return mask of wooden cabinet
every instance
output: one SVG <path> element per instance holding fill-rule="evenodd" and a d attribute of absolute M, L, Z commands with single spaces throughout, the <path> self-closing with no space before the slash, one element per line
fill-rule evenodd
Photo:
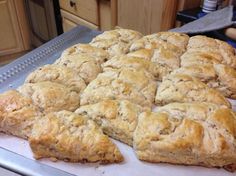
<path fill-rule="evenodd" d="M 144 34 L 149 34 L 161 31 L 165 31 L 169 29 L 174 28 L 176 23 L 176 15 L 179 10 L 190 8 L 199 7 L 201 0 L 117 0 L 117 27 L 128 28 L 133 29 L 141 32 Z"/>
<path fill-rule="evenodd" d="M 83 25 L 88 27 L 92 29 L 98 29 L 99 22 L 98 7 L 98 1 L 96 0 L 59 0 L 60 4 L 62 20 L 63 30 L 65 32 L 78 25 Z"/>
<path fill-rule="evenodd" d="M 19 52 L 26 50 L 30 48 L 29 35 L 29 30 L 26 25 L 27 25 L 25 19 L 26 17 L 24 9 L 24 4 L 23 0 L 0 0 L 0 28 L 1 26 L 0 33 L 0 56 L 11 54 Z"/>
<path fill-rule="evenodd" d="M 127 28 L 134 29 L 143 33 L 144 34 L 148 34 L 163 30 L 166 30 L 172 27 L 174 23 L 175 13 L 175 12 L 177 1 L 169 0 L 117 0 L 117 26 L 124 28 Z"/>
<path fill-rule="evenodd" d="M 98 25 L 98 7 L 97 0 L 60 0 L 60 5 L 61 9 L 62 9 L 71 13 L 75 15 L 76 16 L 80 17 L 87 21 L 92 23 Z"/>
<path fill-rule="evenodd" d="M 63 31 L 65 32 L 77 26 L 78 25 L 83 25 L 88 27 L 92 29 L 98 29 L 98 26 L 94 25 L 95 24 L 90 23 L 83 19 L 74 15 L 63 10 L 61 10 L 62 20 L 63 27 Z"/>
<path fill-rule="evenodd" d="M 94 24 L 98 29 L 103 30 L 108 30 L 116 28 L 124 28 L 133 29 L 139 31 L 144 34 L 149 34 L 161 31 L 165 31 L 174 27 L 175 27 L 176 20 L 175 20 L 177 11 L 182 10 L 189 7 L 194 7 L 199 6 L 201 0 L 69 0 L 60 0 L 60 5 L 62 10 L 63 26 L 65 31 L 71 28 L 77 24 L 81 24 L 89 27 L 94 28 L 94 26 L 89 24 Z M 74 17 L 76 16 L 84 20 L 83 23 L 81 21 L 75 22 Z M 66 15 L 64 12 L 71 14 L 71 16 Z"/>

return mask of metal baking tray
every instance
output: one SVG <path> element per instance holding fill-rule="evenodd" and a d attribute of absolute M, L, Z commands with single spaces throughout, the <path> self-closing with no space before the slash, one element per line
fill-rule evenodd
<path fill-rule="evenodd" d="M 75 175 L 112 176 L 128 175 L 137 176 L 151 176 L 155 175 L 162 176 L 166 175 L 171 176 L 181 176 L 185 175 L 198 176 L 198 175 L 205 176 L 235 176 L 235 173 L 230 173 L 222 169 L 198 167 L 196 166 L 185 166 L 179 165 L 179 166 L 168 164 L 155 164 L 139 161 L 136 157 L 131 147 L 114 140 L 126 160 L 123 163 L 107 165 L 92 164 L 66 163 L 62 161 L 59 161 L 55 163 L 47 159 L 37 161 L 33 159 L 31 151 L 27 141 L 11 136 L 0 134 L 0 166 L 23 175 L 46 176 L 70 176 Z M 60 55 L 63 50 L 72 45 L 78 43 L 86 43 L 101 32 L 92 30 L 81 26 L 75 28 L 72 30 L 59 36 L 15 61 L 10 64 L 0 68 L 0 93 L 10 89 L 14 89 L 21 85 L 28 74 L 38 67 L 43 65 L 53 63 Z"/>

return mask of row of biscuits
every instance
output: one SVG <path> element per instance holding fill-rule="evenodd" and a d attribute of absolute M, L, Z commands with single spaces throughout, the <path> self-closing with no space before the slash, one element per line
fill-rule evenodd
<path fill-rule="evenodd" d="M 69 48 L 63 52 L 61 57 L 54 64 L 44 66 L 31 73 L 27 78 L 25 84 L 16 91 L 11 91 L 1 95 L 0 100 L 2 114 L 0 130 L 24 138 L 29 138 L 30 145 L 36 158 L 49 157 L 71 161 L 106 162 L 119 162 L 123 160 L 119 151 L 104 133 L 133 147 L 139 159 L 154 162 L 166 162 L 178 164 L 203 165 L 209 167 L 225 167 L 229 170 L 236 163 L 235 148 L 236 117 L 227 99 L 217 90 L 204 83 L 191 73 L 176 70 L 183 69 L 182 62 L 182 57 L 194 47 L 203 50 L 202 44 L 196 45 L 191 44 L 194 37 L 189 38 L 188 35 L 168 32 L 163 32 L 142 37 L 140 33 L 130 30 L 121 29 L 108 31 L 94 38 L 90 44 L 78 44 Z M 235 55 L 231 54 L 223 54 L 231 48 L 224 43 L 216 42 L 218 48 L 213 51 L 220 49 L 217 54 L 222 58 L 214 67 L 221 66 L 229 68 L 235 72 L 233 63 Z M 230 96 L 235 94 L 234 85 L 236 78 L 232 72 L 229 77 L 228 85 L 224 79 L 215 78 L 211 79 L 230 90 Z M 150 112 L 155 104 L 162 107 L 155 108 L 157 112 Z M 20 103 L 27 99 L 28 104 Z M 11 101 L 5 101 L 12 95 Z M 18 117 L 19 113 L 25 116 Z M 12 119 L 19 119 L 13 122 Z"/>
<path fill-rule="evenodd" d="M 80 94 L 91 81 L 96 78 L 97 74 L 102 72 L 100 64 L 106 61 L 110 58 L 112 53 L 88 44 L 79 44 L 69 48 L 64 51 L 59 59 L 54 64 L 42 66 L 33 72 L 26 78 L 25 83 L 16 90 L 10 90 L 0 95 L 1 121 L 0 131 L 20 137 L 29 140 L 30 145 L 36 159 L 47 157 L 55 159 L 60 159 L 72 162 L 99 162 L 104 163 L 121 162 L 123 157 L 114 143 L 112 143 L 108 136 L 104 135 L 100 127 L 93 121 L 80 115 L 73 113 L 80 105 Z M 132 40 L 131 34 L 133 33 L 133 39 L 142 37 L 140 33 L 129 30 L 123 30 L 124 36 L 119 35 L 119 30 L 114 32 L 110 32 L 113 37 L 118 39 L 114 41 L 111 37 L 110 43 L 114 46 L 110 46 L 111 50 L 121 51 L 121 54 L 129 48 L 128 41 Z"/>
<path fill-rule="evenodd" d="M 223 167 L 229 170 L 235 170 L 235 115 L 231 109 L 231 104 L 219 91 L 212 88 L 198 79 L 186 74 L 166 73 L 165 75 L 160 72 L 173 63 L 180 63 L 181 54 L 177 57 L 171 57 L 167 54 L 158 55 L 155 60 L 148 58 L 146 54 L 144 58 L 131 56 L 129 52 L 126 56 L 117 56 L 102 64 L 103 72 L 87 86 L 81 96 L 81 105 L 86 105 L 79 108 L 76 112 L 85 115 L 94 120 L 103 127 L 104 132 L 114 138 L 133 146 L 139 159 L 151 162 L 164 162 L 189 165 L 200 165 L 210 167 Z M 133 107 L 133 103 L 138 104 L 149 109 L 151 106 L 144 101 L 140 102 L 137 98 L 143 95 L 133 94 L 138 87 L 140 94 L 146 89 L 146 99 L 157 105 L 167 105 L 157 109 L 158 112 L 154 113 L 147 111 L 139 115 L 138 110 L 131 116 L 127 108 L 126 113 L 118 111 L 122 101 L 126 101 L 126 107 Z M 166 38 L 162 39 L 156 38 L 156 40 L 148 40 L 144 42 L 145 46 L 141 49 L 142 53 L 147 45 L 149 51 L 160 53 L 161 46 L 156 47 L 156 44 L 165 43 L 165 46 L 174 43 L 172 38 L 172 43 L 168 43 Z M 152 85 L 149 80 L 156 80 L 161 80 L 157 89 L 155 102 L 150 98 L 153 93 Z M 131 128 L 134 121 L 126 116 L 136 117 L 136 128 Z M 142 76 L 146 70 L 153 75 L 154 78 Z M 123 138 L 132 129 L 130 137 L 133 141 L 129 142 L 129 140 Z M 170 72 L 182 66 L 176 64 L 176 68 L 171 67 Z M 134 42 L 131 46 L 143 39 L 150 37 L 146 36 Z M 168 36 L 174 35 L 181 37 L 181 35 L 172 33 Z M 161 109 L 170 109 L 169 113 Z M 140 59 L 148 59 L 142 63 Z M 183 111 L 187 111 L 187 113 L 179 114 Z M 126 125 L 119 125 L 126 121 Z M 119 89 L 117 89 L 117 81 L 119 84 Z M 155 62 L 159 59 L 162 63 Z M 225 129 L 228 133 L 222 133 Z M 114 122 L 117 122 L 115 129 Z M 232 75 L 231 79 L 236 79 Z M 228 140 L 229 135 L 232 140 Z M 154 44 L 155 48 L 151 48 Z M 172 59 L 171 63 L 168 59 Z M 198 116 L 194 114 L 201 114 Z"/>

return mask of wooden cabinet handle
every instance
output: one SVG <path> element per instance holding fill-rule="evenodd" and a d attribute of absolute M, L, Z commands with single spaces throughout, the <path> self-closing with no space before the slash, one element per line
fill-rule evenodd
<path fill-rule="evenodd" d="M 75 7 L 76 5 L 76 3 L 74 1 L 70 0 L 70 5 L 71 7 Z"/>

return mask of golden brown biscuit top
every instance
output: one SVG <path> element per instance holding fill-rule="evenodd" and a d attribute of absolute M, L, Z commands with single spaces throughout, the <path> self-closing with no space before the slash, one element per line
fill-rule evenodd
<path fill-rule="evenodd" d="M 183 50 L 176 46 L 170 43 L 168 43 L 158 38 L 156 38 L 154 34 L 153 35 L 145 36 L 138 40 L 134 41 L 130 47 L 130 51 L 134 51 L 142 49 L 163 49 L 168 50 L 173 52 L 177 55 L 179 56 L 180 55 L 183 53 Z"/>
<path fill-rule="evenodd" d="M 128 29 L 118 29 L 114 30 L 106 31 L 99 35 L 95 37 L 92 41 L 92 43 L 100 40 L 117 40 L 122 42 L 129 43 L 142 37 L 142 34 L 136 31 Z"/>
<path fill-rule="evenodd" d="M 78 108 L 80 99 L 79 94 L 72 89 L 65 86 L 61 84 L 50 82 L 40 82 L 36 83 L 27 83 L 19 87 L 18 90 L 20 93 L 27 97 L 30 97 L 35 105 L 39 107 L 42 111 L 47 112 L 52 112 L 62 110 L 68 110 L 72 111 Z"/>
<path fill-rule="evenodd" d="M 100 48 L 94 47 L 88 44 L 77 44 L 70 47 L 63 51 L 61 57 L 66 57 L 70 55 L 79 54 L 83 54 L 93 58 L 100 64 L 108 60 L 109 59 L 109 55 L 108 52 Z"/>
<path fill-rule="evenodd" d="M 25 106 L 28 106 L 32 104 L 32 100 L 30 98 L 22 96 L 18 91 L 14 90 L 10 90 L 5 92 L 1 94 L 0 95 L 0 107 L 1 111 L 12 111 L 20 109 Z"/>
<path fill-rule="evenodd" d="M 138 104 L 141 104 L 145 106 L 151 106 L 153 101 L 156 88 L 156 83 L 153 78 L 152 74 L 143 69 L 137 70 L 133 68 L 122 68 L 118 70 L 110 70 L 99 74 L 96 79 L 91 82 L 85 89 L 81 95 L 81 105 L 97 103 L 98 102 L 105 99 L 126 99 Z"/>
<path fill-rule="evenodd" d="M 60 111 L 58 112 L 50 113 L 40 119 L 35 124 L 32 131 L 32 135 L 30 138 L 30 142 L 32 146 L 34 143 L 39 141 L 46 146 L 52 146 L 62 158 L 68 158 L 72 160 L 75 159 L 75 161 L 82 161 L 85 159 L 91 162 L 101 161 L 102 162 L 119 162 L 123 160 L 123 158 L 119 150 L 102 131 L 93 121 L 85 117 L 72 112 L 66 111 Z"/>
<path fill-rule="evenodd" d="M 165 106 L 161 107 L 156 111 L 160 112 L 164 112 L 168 114 L 173 118 L 177 118 L 181 119 L 188 118 L 196 121 L 200 121 L 209 123 L 209 126 L 214 124 L 216 128 L 218 128 L 219 131 L 223 130 L 227 130 L 227 132 L 235 138 L 236 138 L 236 130 L 235 126 L 236 122 L 236 117 L 232 110 L 223 106 L 218 106 L 214 104 L 208 103 L 172 103 Z"/>
<path fill-rule="evenodd" d="M 96 63 L 97 66 L 98 64 L 92 57 L 85 54 L 75 54 L 73 55 L 68 55 L 67 57 L 59 58 L 59 59 L 55 61 L 55 65 L 56 64 L 67 66 L 69 67 L 70 65 L 74 66 L 74 65 L 78 67 L 78 68 L 84 63 L 88 62 L 92 62 Z"/>
<path fill-rule="evenodd" d="M 226 85 L 235 93 L 236 91 L 236 71 L 235 69 L 225 65 L 221 64 L 215 64 L 214 67 L 219 80 Z"/>
<path fill-rule="evenodd" d="M 146 59 L 159 64 L 164 65 L 172 69 L 174 69 L 179 68 L 180 64 L 180 57 L 184 51 L 180 49 L 180 48 L 157 37 L 155 36 L 158 34 L 152 34 L 154 35 L 145 36 L 142 38 L 133 42 L 130 48 L 130 52 L 129 55 L 132 55 Z"/>
<path fill-rule="evenodd" d="M 151 61 L 151 59 L 153 55 L 154 51 L 153 49 L 139 49 L 141 50 L 137 50 L 133 52 L 128 53 L 127 56 L 136 57 L 141 58 L 146 60 Z"/>
<path fill-rule="evenodd" d="M 172 50 L 165 49 L 164 47 L 160 47 L 157 49 L 141 49 L 128 53 L 127 56 L 136 57 L 144 59 L 148 61 L 151 61 L 158 64 L 164 65 L 171 68 L 175 69 L 179 67 L 180 65 L 180 60 L 179 58 L 180 56 L 174 52 L 170 51 Z"/>
<path fill-rule="evenodd" d="M 92 105 L 88 105 L 82 106 L 78 109 L 75 112 L 82 115 L 89 116 L 98 116 L 102 119 L 103 118 L 111 120 L 114 119 L 119 119 L 125 121 L 126 121 L 129 123 L 136 123 L 137 118 L 137 114 L 141 113 L 143 110 L 147 110 L 147 108 L 144 108 L 127 100 L 104 100 L 100 102 Z M 99 117 L 94 117 L 97 118 Z"/>
<path fill-rule="evenodd" d="M 182 33 L 172 32 L 158 32 L 156 35 L 157 38 L 159 38 L 164 41 L 168 41 L 167 42 L 172 44 L 180 48 L 185 49 L 186 49 L 188 43 L 189 37 L 188 35 Z"/>
<path fill-rule="evenodd" d="M 215 39 L 204 36 L 200 36 L 194 36 L 190 38 L 188 45 L 188 51 L 194 51 L 207 52 L 205 53 L 211 52 L 216 53 L 222 56 L 221 62 L 220 63 L 226 64 L 234 68 L 236 68 L 236 59 L 235 52 L 232 46 L 231 46 L 225 42 Z"/>
<path fill-rule="evenodd" d="M 29 98 L 24 96 L 17 91 L 15 90 L 9 90 L 11 91 L 7 91 L 4 93 L 0 94 L 0 131 L 4 132 L 5 133 L 14 135 L 23 138 L 27 139 L 31 133 L 32 126 L 35 121 L 36 118 L 40 117 L 41 113 L 39 109 L 34 104 L 33 106 L 33 101 Z"/>
<path fill-rule="evenodd" d="M 216 64 L 221 63 L 223 59 L 221 55 L 218 53 L 212 52 L 198 51 L 194 51 L 188 52 L 188 51 L 182 55 L 181 58 L 181 66 L 185 66 L 201 64 Z"/>
<path fill-rule="evenodd" d="M 105 31 L 105 32 L 95 37 L 90 43 L 92 46 L 104 49 L 105 50 L 109 53 L 110 57 L 110 58 L 114 56 L 119 55 L 126 54 L 129 50 L 130 44 L 134 41 L 142 37 L 142 35 L 138 32 L 132 30 L 122 29 L 117 29 L 115 30 L 109 31 Z"/>
<path fill-rule="evenodd" d="M 136 127 L 138 119 L 139 114 L 140 114 L 145 110 L 151 110 L 148 108 L 144 108 L 138 105 L 126 100 L 104 100 L 97 103 L 79 107 L 75 112 L 81 115 L 83 115 L 93 120 L 102 127 L 103 131 L 110 136 L 123 142 L 132 146 L 133 138 L 133 133 Z"/>
<path fill-rule="evenodd" d="M 76 54 L 72 55 L 58 59 L 55 63 L 56 65 L 60 65 L 68 67 L 73 69 L 83 78 L 87 85 L 90 81 L 91 81 L 96 78 L 97 74 L 101 72 L 101 69 L 100 64 L 99 64 L 92 58 L 85 54 Z"/>
<path fill-rule="evenodd" d="M 116 56 L 111 59 L 102 65 L 104 71 L 112 69 L 119 69 L 127 67 L 128 68 L 134 68 L 138 70 L 139 69 L 144 69 L 151 73 L 153 76 L 157 78 L 159 75 L 159 70 L 158 65 L 155 64 L 149 61 L 142 59 L 141 59 L 137 57 L 133 57 L 125 55 L 121 56 Z"/>
<path fill-rule="evenodd" d="M 233 47 L 227 43 L 223 41 L 200 35 L 195 35 L 197 36 L 190 37 L 188 45 L 188 49 L 190 50 L 191 49 L 212 49 L 213 51 L 215 50 L 219 50 L 219 49 L 223 51 L 228 52 L 232 54 L 234 54 L 235 53 Z"/>
<path fill-rule="evenodd" d="M 80 92 L 86 87 L 86 85 L 84 81 L 78 74 L 74 69 L 60 65 L 46 65 L 42 67 L 41 67 L 29 74 L 25 81 L 26 83 L 30 83 L 43 82 L 48 81 L 57 83 L 62 84 L 71 88 L 79 93 Z"/>
<path fill-rule="evenodd" d="M 179 73 L 175 73 L 177 74 L 171 74 L 165 77 L 163 81 L 159 86 L 157 90 L 156 99 L 156 103 L 167 104 L 173 102 L 203 102 L 214 103 L 220 105 L 224 105 L 227 107 L 231 107 L 231 105 L 229 101 L 218 91 L 214 89 L 210 88 L 204 83 L 197 79 L 191 76 Z"/>
<path fill-rule="evenodd" d="M 141 69 L 137 70 L 132 68 L 122 68 L 118 70 L 114 70 L 102 73 L 98 76 L 102 77 L 105 76 L 105 77 L 109 77 L 117 80 L 121 80 L 123 81 L 131 84 L 138 89 L 142 89 L 146 87 L 150 82 L 154 82 L 154 79 L 152 75 L 146 71 L 147 70 Z"/>
<path fill-rule="evenodd" d="M 81 130 L 98 130 L 101 134 L 101 129 L 100 129 L 90 120 L 85 117 L 72 112 L 63 110 L 63 111 L 56 112 L 52 112 L 46 115 L 39 120 L 39 123 L 36 123 L 32 135 L 32 137 L 36 137 L 42 135 L 42 134 L 46 134 L 50 136 L 56 136 L 61 134 L 59 133 L 65 133 L 67 131 L 70 133 L 71 137 L 75 136 L 79 138 L 81 141 L 84 136 L 78 134 L 84 132 Z M 41 129 L 44 128 L 44 130 Z"/>
<path fill-rule="evenodd" d="M 215 39 L 201 35 L 195 35 L 197 36 L 190 37 L 188 44 L 187 49 L 192 49 L 203 48 L 207 48 L 218 49 L 218 47 Z"/>
<path fill-rule="evenodd" d="M 217 78 L 217 76 L 213 65 L 211 64 L 194 64 L 192 65 L 188 65 L 180 68 L 173 71 L 172 74 L 179 73 L 180 73 L 192 76 L 197 78 L 204 82 L 206 82 Z"/>
<path fill-rule="evenodd" d="M 236 130 L 235 126 L 236 122 L 236 117 L 232 110 L 225 107 L 216 106 L 212 104 L 206 103 L 172 103 L 160 108 L 157 113 L 149 112 L 142 113 L 139 117 L 140 121 L 139 122 L 138 131 L 140 136 L 144 131 L 145 139 L 151 139 L 150 145 L 155 142 L 159 149 L 165 149 L 165 151 L 178 151 L 191 149 L 192 153 L 216 153 L 224 155 L 229 151 L 235 151 L 235 144 Z M 143 141 L 142 145 L 146 146 Z M 142 146 L 139 146 L 141 150 Z"/>

